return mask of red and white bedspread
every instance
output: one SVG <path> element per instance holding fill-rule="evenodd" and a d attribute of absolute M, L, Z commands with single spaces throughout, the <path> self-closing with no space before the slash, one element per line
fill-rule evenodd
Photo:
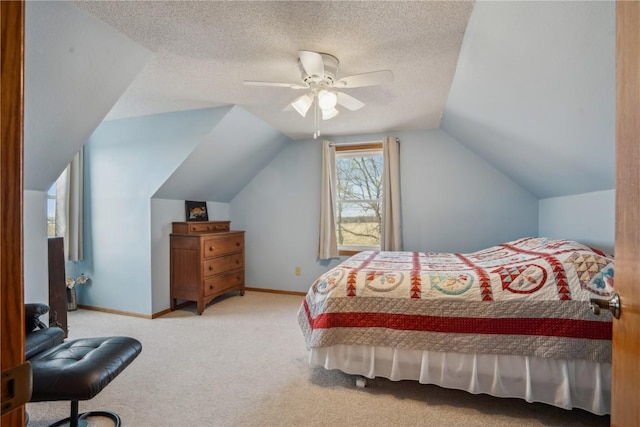
<path fill-rule="evenodd" d="M 611 363 L 611 314 L 607 312 L 596 317 L 590 310 L 589 298 L 606 298 L 613 293 L 613 258 L 601 252 L 572 241 L 541 238 L 525 238 L 468 254 L 368 251 L 357 254 L 321 276 L 313 283 L 298 313 L 298 320 L 309 349 L 344 344 L 378 346 L 445 352 L 516 355 L 571 360 L 580 359 L 605 363 Z"/>

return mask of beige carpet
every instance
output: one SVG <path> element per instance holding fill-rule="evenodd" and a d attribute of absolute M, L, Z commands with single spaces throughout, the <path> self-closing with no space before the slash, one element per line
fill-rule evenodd
<path fill-rule="evenodd" d="M 233 294 L 219 298 L 207 307 L 201 316 L 196 315 L 194 305 L 153 320 L 149 320 L 84 310 L 69 312 L 69 339 L 93 336 L 125 335 L 137 338 L 143 345 L 142 353 L 131 365 L 93 399 L 80 402 L 80 411 L 109 410 L 119 414 L 124 426 L 148 427 L 181 426 L 470 426 L 604 426 L 609 425 L 609 416 L 597 416 L 581 410 L 568 411 L 543 404 L 530 404 L 517 399 L 502 399 L 408 381 L 394 382 L 383 379 L 369 380 L 367 388 L 356 388 L 354 376 L 310 366 L 302 335 L 297 324 L 296 315 L 302 297 L 248 291 L 244 297 Z M 27 404 L 31 427 L 42 427 L 69 415 L 69 402 L 45 402 Z M 111 426 L 106 420 L 98 418 L 88 426 Z"/>

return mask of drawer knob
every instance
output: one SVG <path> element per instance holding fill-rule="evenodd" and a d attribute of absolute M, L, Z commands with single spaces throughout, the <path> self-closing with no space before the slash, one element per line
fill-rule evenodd
<path fill-rule="evenodd" d="M 236 264 L 239 264 L 240 263 L 238 259 L 236 259 Z"/>
<path fill-rule="evenodd" d="M 213 266 L 210 265 L 209 268 L 210 272 L 211 271 L 214 269 Z"/>
<path fill-rule="evenodd" d="M 212 246 L 210 246 L 209 249 L 209 251 L 213 251 L 215 248 Z"/>
<path fill-rule="evenodd" d="M 212 285 L 210 285 L 210 290 L 213 290 L 214 288 L 214 286 Z"/>
<path fill-rule="evenodd" d="M 240 246 L 240 242 L 236 242 L 236 246 L 240 247 L 238 246 Z"/>

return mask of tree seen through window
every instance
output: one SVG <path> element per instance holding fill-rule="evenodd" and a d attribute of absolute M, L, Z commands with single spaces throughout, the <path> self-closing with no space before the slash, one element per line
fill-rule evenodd
<path fill-rule="evenodd" d="M 380 245 L 382 206 L 382 184 L 383 160 L 381 148 L 372 149 L 344 150 L 336 153 L 337 188 L 336 215 L 336 222 L 339 249 L 354 250 L 379 249 Z"/>

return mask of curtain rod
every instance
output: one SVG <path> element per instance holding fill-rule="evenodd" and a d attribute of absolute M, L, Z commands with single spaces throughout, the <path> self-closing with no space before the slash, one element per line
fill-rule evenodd
<path fill-rule="evenodd" d="M 333 146 L 341 146 L 360 145 L 368 145 L 379 144 L 383 143 L 382 139 L 377 141 L 356 142 L 333 142 L 328 145 Z M 400 141 L 397 137 L 396 140 L 397 142 L 401 142 Z"/>

